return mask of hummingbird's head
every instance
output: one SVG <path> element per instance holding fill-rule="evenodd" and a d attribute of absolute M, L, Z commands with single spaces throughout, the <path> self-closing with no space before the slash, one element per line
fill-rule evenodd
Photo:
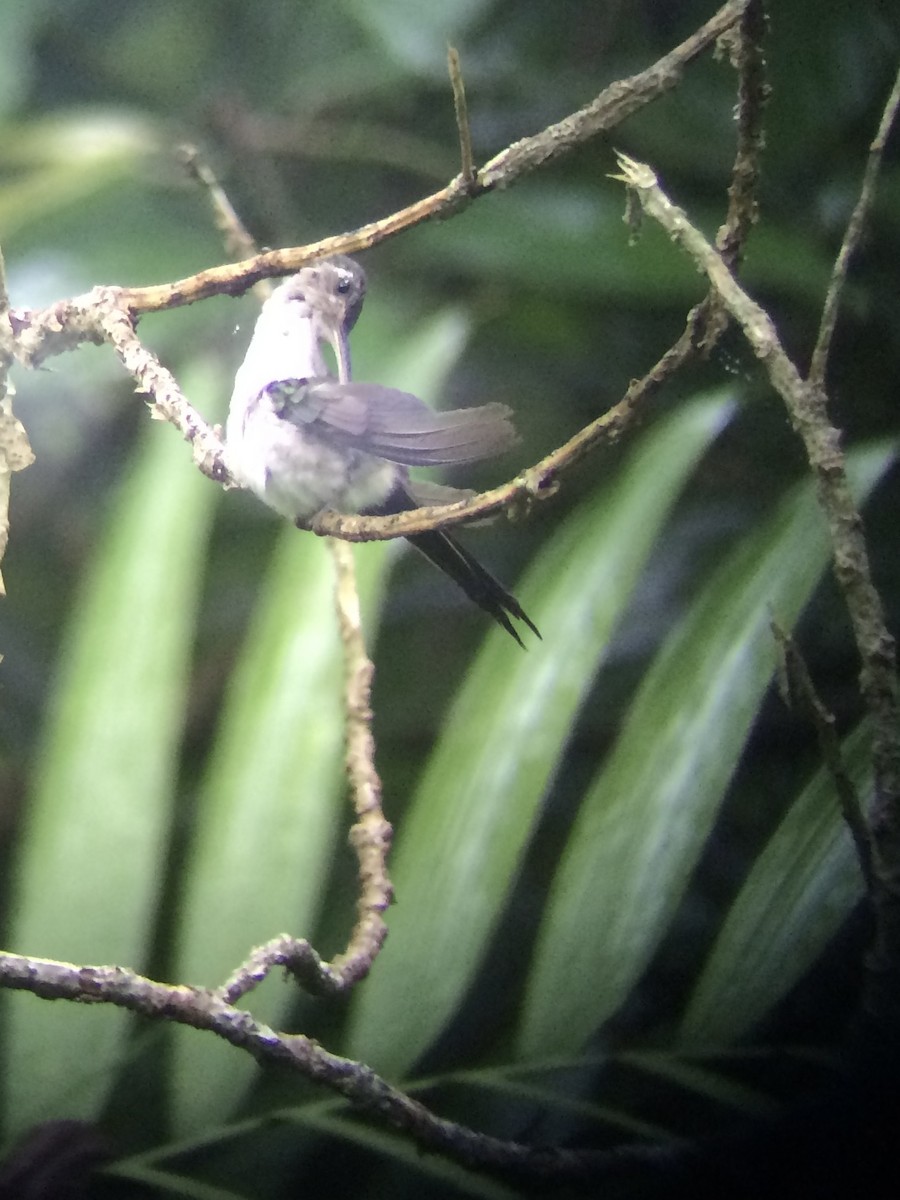
<path fill-rule="evenodd" d="M 366 292 L 366 276 L 361 267 L 349 257 L 336 256 L 304 268 L 286 280 L 274 294 L 283 303 L 298 303 L 306 308 L 334 333 L 349 333 L 359 316 Z"/>
<path fill-rule="evenodd" d="M 268 303 L 289 306 L 300 318 L 313 322 L 317 338 L 332 345 L 339 367 L 339 376 L 344 382 L 350 378 L 350 360 L 348 336 L 361 311 L 366 289 L 366 275 L 356 262 L 345 256 L 336 256 L 304 268 L 289 278 L 277 289 Z"/>
<path fill-rule="evenodd" d="M 324 261 L 318 267 L 322 286 L 332 291 L 344 303 L 344 313 L 343 324 L 345 332 L 349 332 L 355 324 L 360 314 L 366 292 L 367 284 L 365 272 L 355 261 L 348 257 L 340 255 Z"/>

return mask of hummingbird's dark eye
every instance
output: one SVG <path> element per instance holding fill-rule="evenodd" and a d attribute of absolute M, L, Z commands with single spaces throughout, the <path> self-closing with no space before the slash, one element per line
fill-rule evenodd
<path fill-rule="evenodd" d="M 339 295 L 346 295 L 350 292 L 352 284 L 351 280 L 347 278 L 341 278 L 338 283 L 336 289 Z"/>

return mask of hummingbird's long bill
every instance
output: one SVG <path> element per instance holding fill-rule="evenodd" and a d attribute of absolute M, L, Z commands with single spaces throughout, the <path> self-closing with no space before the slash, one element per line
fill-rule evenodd
<path fill-rule="evenodd" d="M 365 293 L 365 275 L 354 261 L 337 257 L 302 270 L 282 284 L 264 305 L 244 360 L 237 373 L 226 428 L 226 462 L 234 478 L 278 512 L 301 525 L 323 509 L 362 513 L 392 513 L 421 506 L 408 467 L 474 462 L 506 450 L 517 440 L 509 408 L 495 403 L 472 409 L 435 412 L 413 394 L 350 379 L 349 333 L 360 312 Z M 522 644 L 511 617 L 523 622 L 539 637 L 538 630 L 512 595 L 457 541 L 441 529 L 409 537 L 409 541 L 458 584 L 466 594 Z M 325 343 L 333 347 L 340 378 L 331 375 L 321 349 Z"/>
<path fill-rule="evenodd" d="M 351 356 L 348 331 L 341 327 L 331 331 L 331 342 L 338 368 L 338 381 L 344 383 L 349 382 L 351 378 Z"/>

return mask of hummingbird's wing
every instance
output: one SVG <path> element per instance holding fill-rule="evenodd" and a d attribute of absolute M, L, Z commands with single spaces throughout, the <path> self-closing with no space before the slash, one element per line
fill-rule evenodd
<path fill-rule="evenodd" d="M 510 410 L 503 404 L 491 404 L 476 408 L 436 412 L 412 394 L 374 384 L 355 382 L 342 383 L 330 377 L 311 379 L 295 379 L 273 382 L 265 390 L 277 416 L 338 446 L 350 448 L 406 466 L 424 466 L 470 462 L 504 452 L 517 441 Z"/>

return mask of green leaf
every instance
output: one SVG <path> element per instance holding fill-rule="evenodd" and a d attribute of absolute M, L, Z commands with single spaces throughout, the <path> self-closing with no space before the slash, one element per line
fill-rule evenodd
<path fill-rule="evenodd" d="M 588 1122 L 611 1132 L 614 1136 L 629 1139 L 640 1138 L 660 1142 L 675 1140 L 673 1132 L 656 1121 L 649 1121 L 635 1114 L 622 1104 L 600 1103 L 595 1097 L 595 1090 L 589 1091 L 590 1099 L 576 1096 L 577 1086 L 571 1078 L 566 1079 L 563 1091 L 556 1076 L 559 1060 L 550 1061 L 525 1068 L 518 1064 L 461 1073 L 447 1078 L 480 1089 L 484 1094 L 493 1093 L 507 1097 L 511 1104 L 522 1105 L 529 1102 L 543 1113 L 542 1124 L 545 1130 L 553 1120 L 568 1133 L 574 1122 Z M 589 1077 L 589 1062 L 582 1060 L 572 1066 L 574 1075 L 580 1070 Z"/>
<path fill-rule="evenodd" d="M 114 1167 L 105 1169 L 101 1174 L 102 1178 L 122 1179 L 145 1188 L 153 1188 L 156 1195 L 177 1197 L 181 1200 L 247 1200 L 249 1194 L 243 1190 L 239 1191 L 223 1188 L 196 1180 L 183 1173 L 144 1166 L 139 1163 L 126 1160 Z"/>
<path fill-rule="evenodd" d="M 664 1051 L 634 1051 L 616 1055 L 616 1062 L 636 1067 L 663 1082 L 673 1083 L 685 1092 L 705 1098 L 721 1108 L 732 1108 L 749 1116 L 772 1117 L 779 1109 L 778 1103 L 759 1089 L 737 1081 L 705 1064 L 700 1064 L 682 1056 Z"/>
<path fill-rule="evenodd" d="M 219 490 L 193 468 L 187 448 L 171 428 L 148 421 L 137 456 L 111 507 L 109 519 L 68 631 L 58 683 L 37 759 L 37 779 L 29 800 L 12 897 L 10 948 L 21 953 L 85 963 L 118 963 L 139 966 L 145 957 L 158 899 L 173 801 L 176 768 L 206 536 Z M 109 1081 L 111 1066 L 122 1052 L 127 1014 L 112 1009 L 49 1003 L 31 996 L 4 994 L 6 1080 L 12 1130 L 58 1115 L 88 1119 L 95 1114 Z M 219 366 L 201 362 L 184 380 L 188 389 L 208 411 L 223 388 Z"/>
<path fill-rule="evenodd" d="M 281 1110 L 280 1119 L 295 1119 L 300 1126 L 333 1137 L 337 1141 L 361 1149 L 382 1160 L 382 1172 L 369 1181 L 367 1190 L 373 1195 L 395 1195 L 409 1185 L 410 1175 L 415 1182 L 416 1191 L 423 1196 L 433 1194 L 474 1197 L 478 1200 L 513 1200 L 522 1195 L 520 1191 L 471 1171 L 445 1157 L 435 1154 L 423 1154 L 421 1148 L 404 1135 L 382 1127 L 363 1124 L 361 1120 L 346 1112 L 334 1112 L 324 1105 L 309 1104 L 298 1108 L 291 1113 Z"/>
<path fill-rule="evenodd" d="M 740 1037 L 787 993 L 818 957 L 864 891 L 861 871 L 850 834 L 841 816 L 832 779 L 823 766 L 796 799 L 753 866 L 728 913 L 686 1009 L 678 1035 L 684 1043 L 725 1044 Z M 843 742 L 843 762 L 863 802 L 871 790 L 871 730 L 866 722 Z"/>
<path fill-rule="evenodd" d="M 520 1053 L 526 1058 L 574 1052 L 625 1000 L 671 919 L 703 847 L 773 671 L 775 652 L 769 627 L 772 610 L 788 627 L 796 620 L 827 564 L 830 548 L 811 482 L 793 490 L 759 532 L 744 540 L 708 582 L 681 623 L 665 643 L 645 677 L 616 746 L 587 793 L 557 871 L 536 948 L 520 1033 Z M 886 466 L 890 454 L 882 447 L 851 455 L 851 476 L 859 492 L 868 492 Z"/>
<path fill-rule="evenodd" d="M 403 1075 L 446 1025 L 472 978 L 516 872 L 548 780 L 556 766 L 573 720 L 660 528 L 692 467 L 731 412 L 730 401 L 721 393 L 687 406 L 659 424 L 637 447 L 618 479 L 570 518 L 538 560 L 521 589 L 522 601 L 544 632 L 545 640 L 523 653 L 502 630 L 491 631 L 456 700 L 444 734 L 427 765 L 413 801 L 396 835 L 397 847 L 391 867 L 398 903 L 388 916 L 391 933 L 385 950 L 354 1003 L 347 1053 L 394 1077 Z"/>

